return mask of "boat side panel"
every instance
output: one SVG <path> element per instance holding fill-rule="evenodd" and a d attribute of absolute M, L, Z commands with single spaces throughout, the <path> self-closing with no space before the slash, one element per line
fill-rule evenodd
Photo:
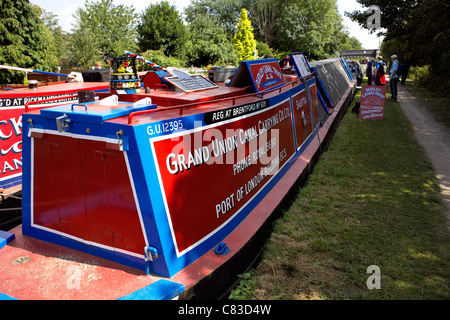
<path fill-rule="evenodd" d="M 146 180 L 152 183 L 148 186 L 155 218 L 168 267 L 172 275 L 211 249 L 238 225 L 281 177 L 298 155 L 292 118 L 291 95 L 298 94 L 304 86 L 297 86 L 289 91 L 266 100 L 267 107 L 234 116 L 242 106 L 221 110 L 214 114 L 202 114 L 178 118 L 145 125 L 135 126 L 136 135 L 144 166 Z M 172 129 L 176 124 L 181 130 L 165 131 L 168 121 Z M 312 133 L 312 119 L 309 113 L 309 126 Z"/>
<path fill-rule="evenodd" d="M 121 125 L 124 133 L 122 139 L 124 150 L 118 150 L 118 140 L 113 138 L 120 127 L 116 124 L 107 124 L 100 126 L 88 124 L 94 135 L 86 135 L 86 128 L 81 124 L 71 133 L 59 134 L 55 127 L 54 120 L 45 119 L 36 115 L 25 115 L 27 120 L 25 127 L 27 134 L 24 138 L 24 155 L 26 163 L 23 192 L 23 230 L 24 234 L 92 254 L 143 270 L 145 266 L 144 250 L 148 245 L 149 234 L 156 238 L 156 231 L 150 227 L 148 231 L 144 222 L 143 214 L 152 215 L 149 203 L 140 204 L 134 179 L 131 172 L 139 173 L 139 163 L 133 160 L 133 171 L 129 159 L 139 158 L 133 138 L 131 129 Z M 28 118 L 32 119 L 33 129 L 28 122 Z M 145 194 L 139 197 L 145 201 Z"/>
<path fill-rule="evenodd" d="M 305 90 L 304 85 L 297 85 L 282 93 L 244 105 L 146 124 L 131 126 L 105 122 L 97 125 L 74 121 L 71 134 L 56 134 L 55 120 L 42 118 L 37 115 L 26 115 L 24 147 L 28 149 L 25 153 L 29 165 L 24 200 L 32 205 L 24 205 L 24 234 L 96 255 L 141 269 L 148 267 L 151 273 L 170 277 L 212 249 L 238 226 L 284 174 L 300 154 L 294 126 L 298 111 L 292 107 L 292 97 Z M 59 168 L 55 162 L 59 152 L 52 152 L 62 147 L 52 145 L 70 136 L 71 141 L 65 147 L 65 156 L 70 168 L 70 185 L 82 185 L 71 208 L 67 208 L 71 193 L 64 193 L 58 205 L 44 211 L 54 212 L 40 216 L 33 212 L 36 202 L 34 188 L 52 182 L 56 185 L 65 183 L 51 174 L 35 173 L 35 141 L 42 139 L 48 142 L 50 146 L 40 146 L 39 150 L 47 148 L 51 155 L 39 157 L 48 170 Z M 81 212 L 76 218 L 87 220 L 80 234 L 64 232 L 66 216 L 74 220 L 73 211 Z M 112 151 L 105 146 L 119 142 L 113 139 L 119 130 L 123 129 L 124 150 Z M 157 250 L 158 257 L 144 256 L 144 248 Z M 313 134 L 301 144 L 302 149 L 308 144 Z M 312 111 L 306 121 L 312 126 Z M 45 219 L 54 220 L 53 224 L 45 225 Z M 31 132 L 28 117 L 34 121 Z M 88 138 L 86 125 L 92 130 Z M 124 242 L 133 244 L 133 248 L 125 246 Z M 38 196 L 48 196 L 48 190 Z M 55 194 L 63 191 L 54 189 Z M 32 220 L 39 216 L 39 222 Z M 53 140 L 44 138 L 51 135 Z M 310 90 L 314 101 L 314 91 Z"/>

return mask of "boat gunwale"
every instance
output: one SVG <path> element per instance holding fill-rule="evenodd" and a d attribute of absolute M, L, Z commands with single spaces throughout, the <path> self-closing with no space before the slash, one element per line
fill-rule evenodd
<path fill-rule="evenodd" d="M 287 83 L 282 86 L 268 91 L 251 93 L 238 96 L 224 98 L 206 101 L 199 101 L 197 102 L 184 104 L 176 106 L 158 108 L 150 110 L 141 111 L 133 112 L 128 115 L 128 125 L 133 125 L 133 117 L 146 114 L 153 114 L 159 112 L 168 111 L 179 110 L 179 116 L 183 116 L 183 110 L 186 108 L 190 108 L 205 104 L 220 103 L 228 101 L 232 101 L 232 106 L 236 105 L 236 100 L 241 99 L 252 97 L 257 97 L 261 99 L 265 99 L 265 95 L 272 94 L 277 91 L 280 93 L 289 86 L 294 87 L 302 82 L 304 83 L 308 81 L 312 78 L 312 74 L 311 76 L 304 78 L 299 78 L 292 82 Z"/>

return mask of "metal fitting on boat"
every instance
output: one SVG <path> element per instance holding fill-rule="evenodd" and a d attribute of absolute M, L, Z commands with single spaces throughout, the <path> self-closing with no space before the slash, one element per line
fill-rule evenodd
<path fill-rule="evenodd" d="M 59 132 L 65 132 L 69 130 L 69 127 L 70 121 L 67 114 L 63 114 L 65 115 L 56 118 L 56 122 L 57 126 Z"/>
<path fill-rule="evenodd" d="M 158 250 L 156 248 L 149 246 L 150 247 L 145 247 L 144 251 L 145 253 L 145 257 L 149 259 L 147 260 L 153 261 L 153 260 L 158 258 Z"/>

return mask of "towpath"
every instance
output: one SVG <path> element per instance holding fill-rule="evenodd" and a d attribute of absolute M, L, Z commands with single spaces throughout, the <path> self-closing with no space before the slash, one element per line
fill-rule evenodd
<path fill-rule="evenodd" d="M 450 229 L 450 129 L 441 123 L 435 120 L 431 114 L 426 109 L 426 102 L 409 88 L 399 84 L 398 96 L 398 100 L 404 112 L 414 128 L 415 134 L 419 142 L 425 150 L 435 169 L 435 172 L 440 184 L 442 197 L 446 206 L 447 224 Z"/>

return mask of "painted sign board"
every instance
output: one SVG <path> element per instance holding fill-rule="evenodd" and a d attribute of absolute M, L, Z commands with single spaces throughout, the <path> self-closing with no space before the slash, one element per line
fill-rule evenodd
<path fill-rule="evenodd" d="M 309 65 L 305 55 L 302 53 L 294 53 L 290 55 L 295 67 L 297 72 L 300 77 L 305 77 L 313 73 Z"/>
<path fill-rule="evenodd" d="M 284 81 L 279 65 L 277 61 L 268 61 L 270 62 L 258 63 L 253 63 L 249 64 L 249 69 L 257 91 L 258 92 L 266 91 L 277 87 L 281 85 L 284 85 Z"/>
<path fill-rule="evenodd" d="M 386 86 L 381 86 L 365 85 L 362 86 L 360 107 L 359 114 L 359 118 L 361 119 L 382 120 L 384 117 L 384 109 L 386 94 Z"/>
<path fill-rule="evenodd" d="M 285 82 L 277 59 L 265 59 L 263 60 L 254 60 L 242 61 L 232 78 L 228 86 L 245 87 L 243 86 L 253 85 L 255 92 L 262 92 L 283 86 Z"/>

